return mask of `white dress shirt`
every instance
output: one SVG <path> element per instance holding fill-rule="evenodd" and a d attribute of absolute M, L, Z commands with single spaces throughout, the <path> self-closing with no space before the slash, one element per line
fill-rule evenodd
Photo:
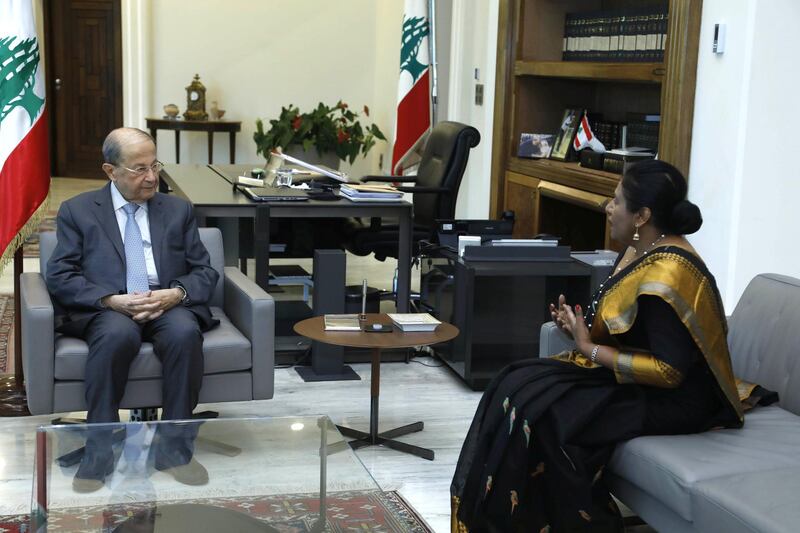
<path fill-rule="evenodd" d="M 160 286 L 152 249 L 151 237 L 149 228 L 148 209 L 147 203 L 141 203 L 135 202 L 141 207 L 135 213 L 134 217 L 139 227 L 142 238 L 149 286 Z M 120 233 L 124 244 L 125 236 L 125 228 L 128 217 L 123 208 L 128 202 L 117 189 L 115 183 L 111 182 L 111 192 L 112 202 Z"/>

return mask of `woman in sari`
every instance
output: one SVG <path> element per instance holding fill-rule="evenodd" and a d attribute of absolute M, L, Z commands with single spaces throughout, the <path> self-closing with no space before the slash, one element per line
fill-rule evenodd
<path fill-rule="evenodd" d="M 618 259 L 610 277 L 600 286 L 588 309 L 568 305 L 563 295 L 549 308 L 556 324 L 574 339 L 576 349 L 551 358 L 519 361 L 505 368 L 488 387 L 480 403 L 462 449 L 451 488 L 453 504 L 453 531 L 546 532 L 623 531 L 619 512 L 603 483 L 603 469 L 617 443 L 641 435 L 695 433 L 715 427 L 739 427 L 744 421 L 727 347 L 725 315 L 714 279 L 684 235 L 696 232 L 703 222 L 698 207 L 686 200 L 687 182 L 678 170 L 662 161 L 646 161 L 627 170 L 606 210 L 612 238 L 629 246 Z"/>

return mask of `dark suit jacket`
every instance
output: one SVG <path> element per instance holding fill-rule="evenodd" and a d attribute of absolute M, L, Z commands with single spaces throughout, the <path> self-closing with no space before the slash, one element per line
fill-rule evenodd
<path fill-rule="evenodd" d="M 57 216 L 57 245 L 47 264 L 46 282 L 49 290 L 59 306 L 56 310 L 56 330 L 74 336 L 83 336 L 83 331 L 91 319 L 103 310 L 99 300 L 109 294 L 126 294 L 126 269 L 124 248 L 113 206 L 109 183 L 101 189 L 84 193 L 62 203 Z M 148 203 L 148 215 L 154 260 L 161 286 L 166 288 L 181 284 L 187 292 L 187 299 L 184 303 L 197 317 L 201 328 L 205 331 L 217 324 L 207 306 L 219 277 L 218 273 L 211 267 L 208 253 L 200 240 L 191 204 L 177 197 L 157 193 Z"/>

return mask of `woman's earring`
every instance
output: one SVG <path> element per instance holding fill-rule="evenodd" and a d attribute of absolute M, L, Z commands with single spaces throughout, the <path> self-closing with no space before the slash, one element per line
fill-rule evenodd
<path fill-rule="evenodd" d="M 638 241 L 640 240 L 640 236 L 638 230 L 639 230 L 639 226 L 635 226 L 635 232 L 632 239 L 634 240 L 632 241 Z"/>

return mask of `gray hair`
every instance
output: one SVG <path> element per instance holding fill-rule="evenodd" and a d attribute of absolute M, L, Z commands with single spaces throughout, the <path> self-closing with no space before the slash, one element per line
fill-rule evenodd
<path fill-rule="evenodd" d="M 102 147 L 102 151 L 105 163 L 117 166 L 122 162 L 122 150 L 125 145 L 148 141 L 155 143 L 153 137 L 144 131 L 136 128 L 131 128 L 123 127 L 112 130 L 105 139 Z"/>

